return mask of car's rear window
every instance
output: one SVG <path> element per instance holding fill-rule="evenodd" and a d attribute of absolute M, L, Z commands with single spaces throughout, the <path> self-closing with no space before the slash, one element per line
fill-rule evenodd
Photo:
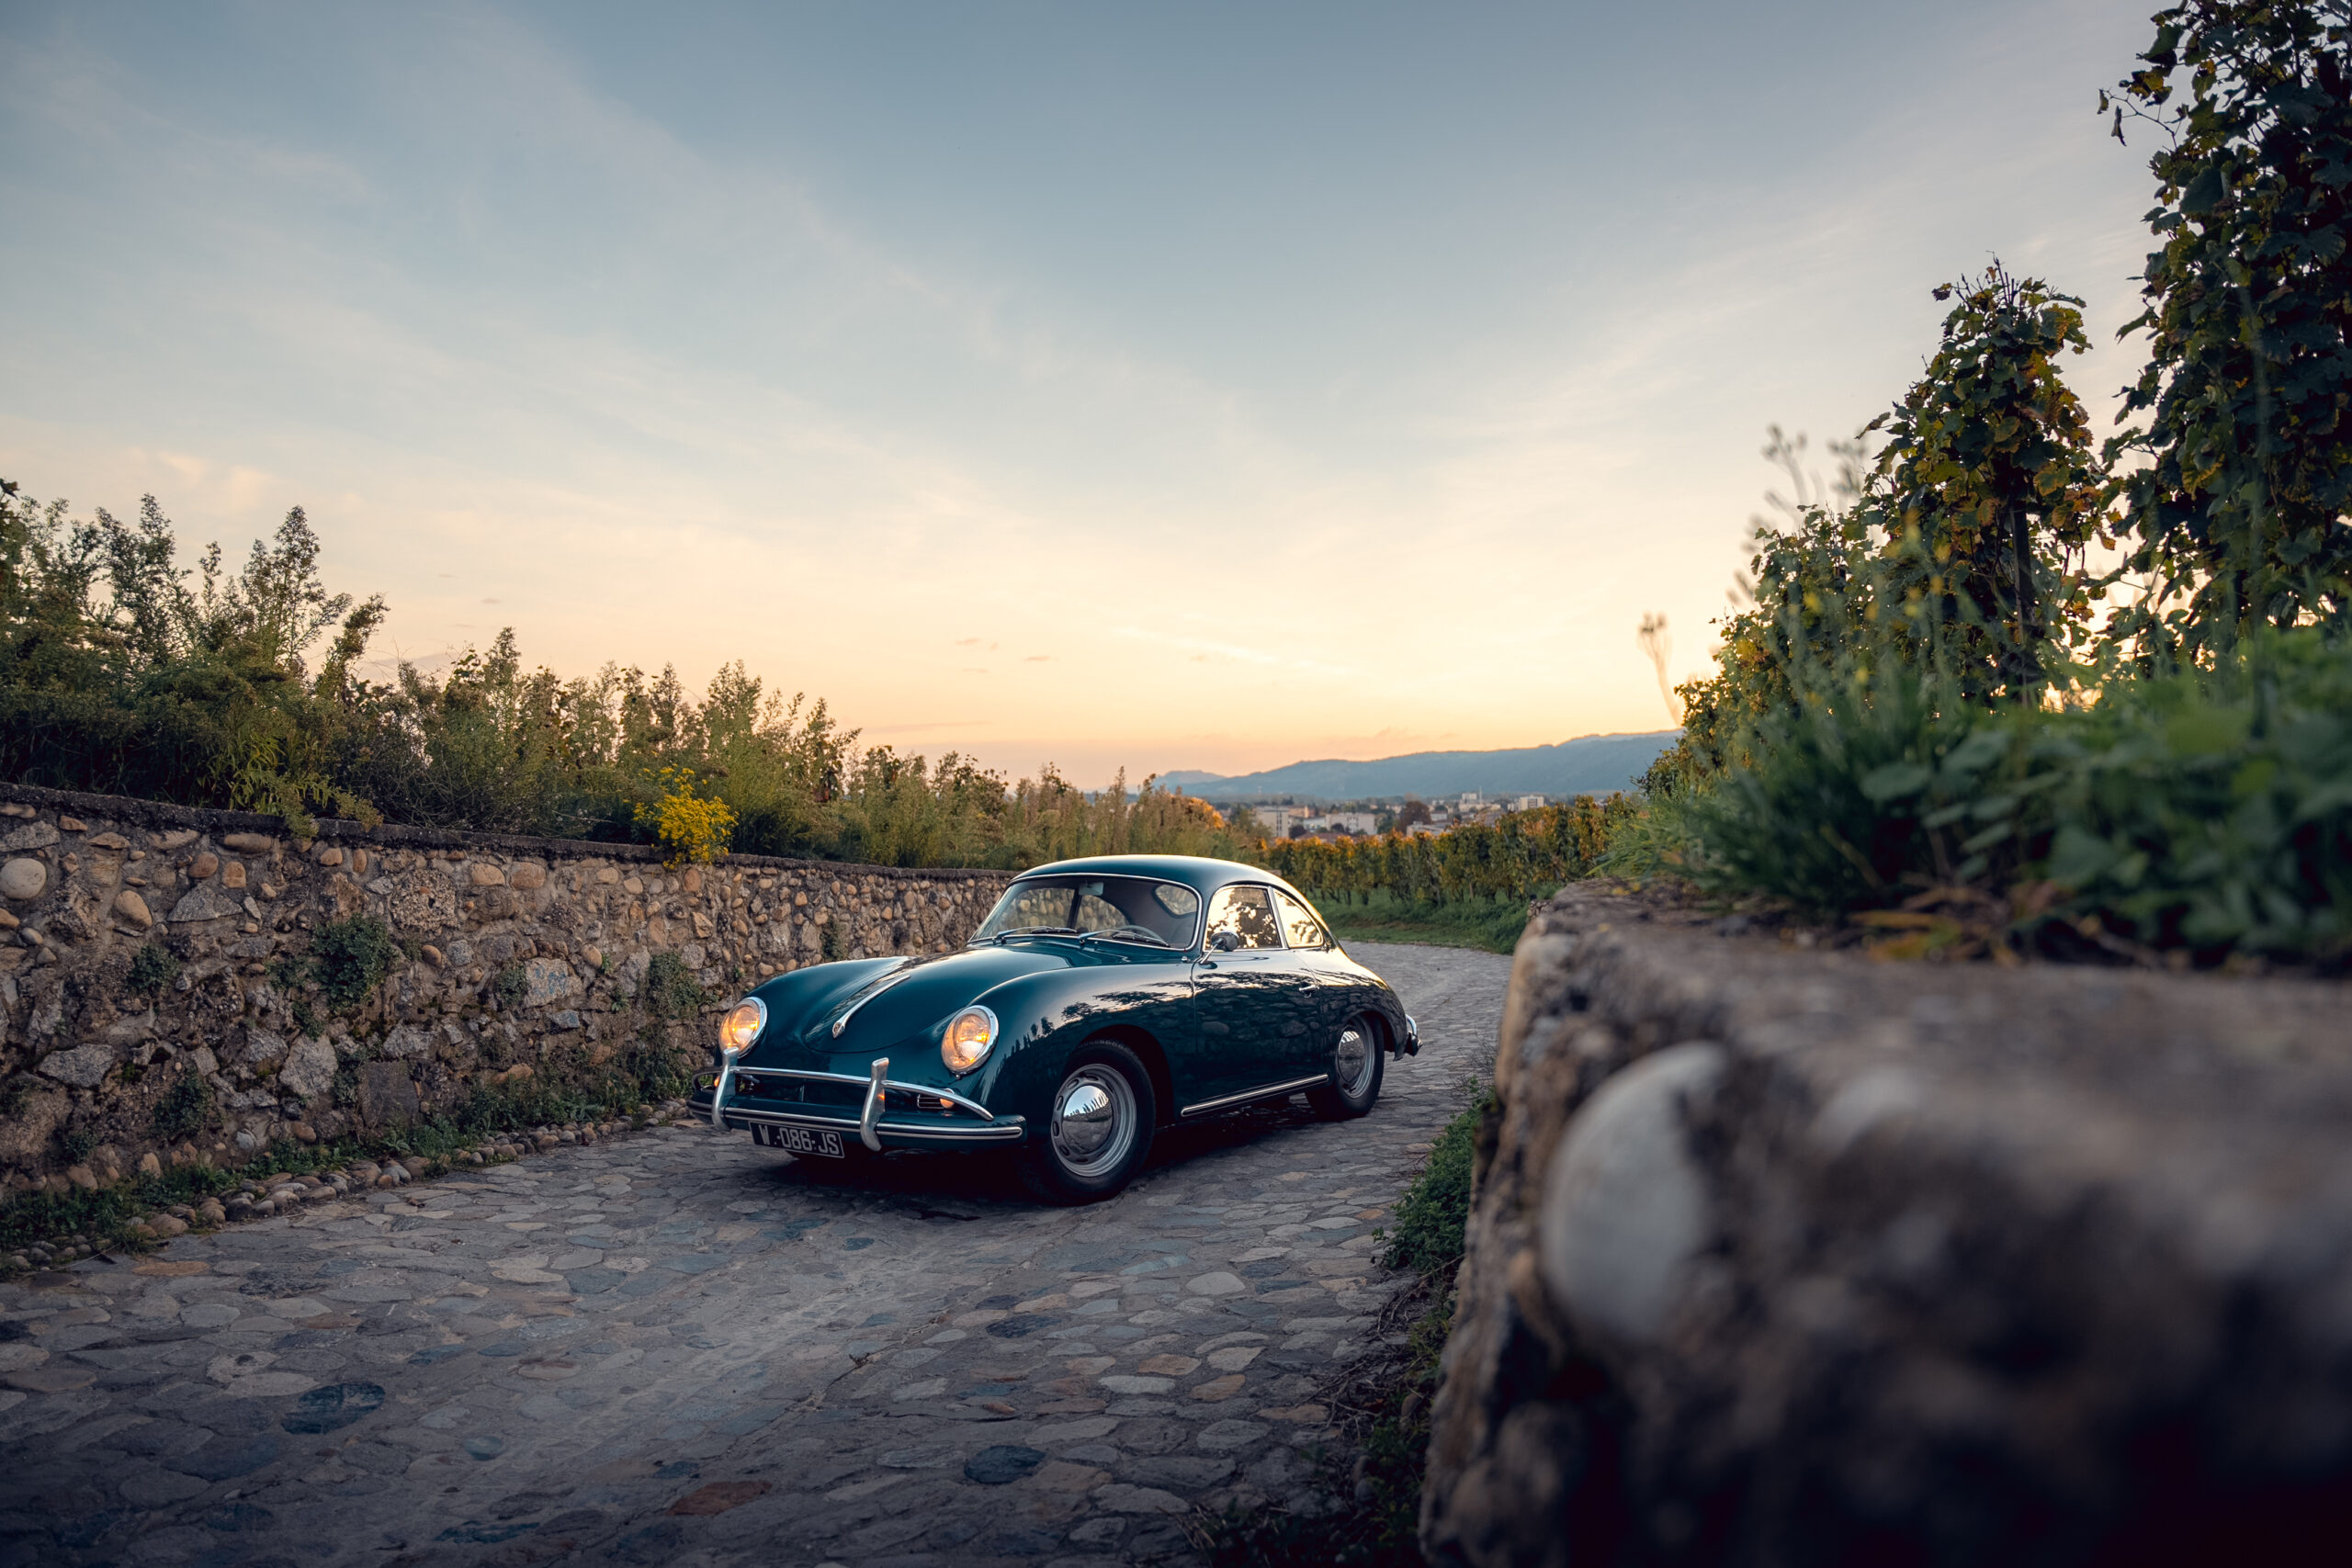
<path fill-rule="evenodd" d="M 971 940 L 976 942 L 1023 933 L 1071 935 L 1099 933 L 1104 940 L 1186 950 L 1193 943 L 1201 900 L 1190 887 L 1154 879 L 1114 875 L 1046 875 L 1021 879 L 1012 884 Z"/>

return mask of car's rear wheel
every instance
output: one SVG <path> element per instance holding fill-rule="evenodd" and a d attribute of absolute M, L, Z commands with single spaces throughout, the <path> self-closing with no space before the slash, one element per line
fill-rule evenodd
<path fill-rule="evenodd" d="M 1343 1025 L 1333 1043 L 1329 1067 L 1330 1081 L 1307 1091 L 1308 1103 L 1317 1114 L 1328 1120 L 1353 1119 L 1368 1113 L 1377 1100 L 1384 1077 L 1384 1062 L 1378 1028 L 1368 1018 L 1357 1017 Z"/>
<path fill-rule="evenodd" d="M 1021 1151 L 1020 1172 L 1025 1186 L 1037 1197 L 1055 1203 L 1080 1204 L 1110 1198 L 1125 1188 L 1148 1157 L 1158 1113 L 1150 1076 L 1134 1053 L 1113 1040 L 1096 1040 L 1086 1043 L 1071 1056 L 1049 1102 L 1046 1126 Z"/>

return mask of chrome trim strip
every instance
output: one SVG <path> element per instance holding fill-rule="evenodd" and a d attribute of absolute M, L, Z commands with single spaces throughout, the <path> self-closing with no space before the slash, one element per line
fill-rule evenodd
<path fill-rule="evenodd" d="M 1290 1082 L 1272 1085 L 1182 1108 L 1179 1116 L 1188 1116 L 1227 1108 L 1246 1102 L 1292 1092 L 1323 1084 L 1329 1080 L 1329 1072 L 1317 1074 Z"/>
<path fill-rule="evenodd" d="M 722 1051 L 720 1065 L 713 1088 L 711 1112 L 711 1123 L 715 1130 L 725 1131 L 721 1110 L 733 1071 L 733 1063 L 730 1055 Z"/>
<path fill-rule="evenodd" d="M 900 967 L 874 982 L 867 990 L 850 1004 L 831 1026 L 831 1033 L 833 1038 L 839 1038 L 852 1017 L 867 1003 L 911 974 L 914 964 L 907 960 Z"/>
<path fill-rule="evenodd" d="M 882 1121 L 876 1123 L 876 1135 L 952 1143 L 1010 1141 L 1026 1134 L 1026 1124 L 1015 1119 L 978 1128 L 956 1126 L 918 1126 Z M 752 1111 L 738 1106 L 728 1109 L 726 1116 L 728 1129 L 747 1130 L 753 1122 L 796 1126 L 810 1130 L 837 1131 L 852 1136 L 860 1135 L 861 1123 L 854 1120 L 815 1115 Z"/>
<path fill-rule="evenodd" d="M 875 1129 L 884 1102 L 886 1077 L 888 1062 L 888 1057 L 876 1057 L 872 1064 L 868 1090 L 859 1124 L 859 1139 L 870 1151 L 880 1152 L 882 1145 Z"/>
<path fill-rule="evenodd" d="M 871 1077 L 811 1070 L 768 1068 L 744 1068 L 738 1076 L 749 1082 L 758 1082 L 771 1077 L 800 1079 L 847 1084 L 864 1088 L 869 1085 Z M 984 1107 L 946 1089 L 899 1080 L 885 1079 L 885 1089 L 925 1096 L 943 1100 L 986 1122 L 995 1120 L 994 1115 Z"/>

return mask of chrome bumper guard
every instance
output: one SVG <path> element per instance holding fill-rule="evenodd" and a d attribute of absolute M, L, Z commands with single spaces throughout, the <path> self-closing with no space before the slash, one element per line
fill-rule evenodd
<path fill-rule="evenodd" d="M 1416 1055 L 1420 1048 L 1420 1040 L 1417 1021 L 1410 1015 L 1406 1015 L 1406 1032 L 1396 1043 L 1393 1054 L 1398 1056 Z"/>

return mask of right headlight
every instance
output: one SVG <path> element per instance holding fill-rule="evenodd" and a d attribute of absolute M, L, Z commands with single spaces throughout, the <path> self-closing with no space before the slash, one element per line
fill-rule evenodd
<path fill-rule="evenodd" d="M 963 1010 L 949 1021 L 944 1033 L 941 1053 L 944 1064 L 952 1073 L 962 1075 L 975 1069 L 985 1060 L 995 1043 L 999 1028 L 997 1019 L 990 1010 L 976 1005 Z"/>

